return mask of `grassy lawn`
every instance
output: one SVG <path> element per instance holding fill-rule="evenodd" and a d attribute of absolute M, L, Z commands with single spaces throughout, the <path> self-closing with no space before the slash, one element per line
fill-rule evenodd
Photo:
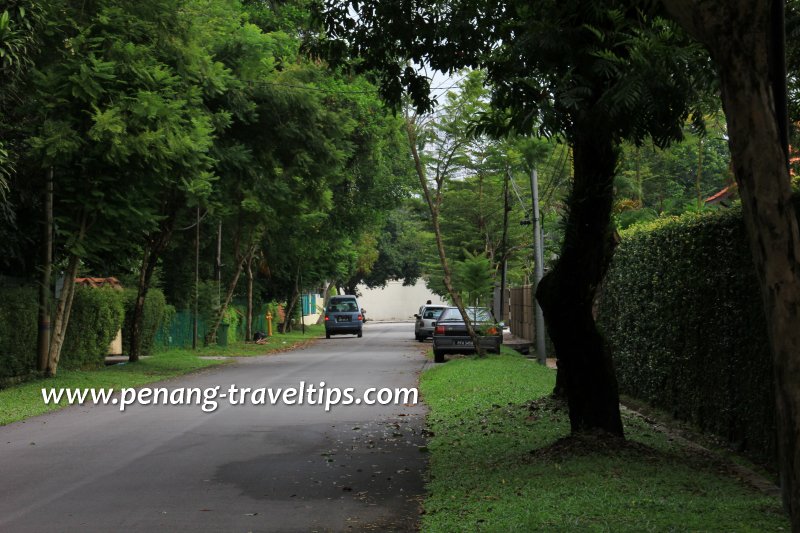
<path fill-rule="evenodd" d="M 41 388 L 115 388 L 134 387 L 170 378 L 228 362 L 227 358 L 216 360 L 202 358 L 223 356 L 232 357 L 262 355 L 295 348 L 320 336 L 324 331 L 324 326 L 307 326 L 305 336 L 299 331 L 275 335 L 264 345 L 236 343 L 226 347 L 211 346 L 196 350 L 176 349 L 145 358 L 134 364 L 119 364 L 95 370 L 61 370 L 53 379 L 40 379 L 13 386 L 0 390 L 0 426 L 65 407 L 66 401 L 59 405 L 45 405 L 42 399 Z"/>
<path fill-rule="evenodd" d="M 692 531 L 759 532 L 792 530 L 777 498 L 766 496 L 734 477 L 722 462 L 673 442 L 638 417 L 624 419 L 627 441 L 611 442 L 589 438 L 569 439 L 569 421 L 566 407 L 546 397 L 552 389 L 556 373 L 522 357 L 505 352 L 499 357 L 456 359 L 423 374 L 420 389 L 429 408 L 430 476 L 421 527 L 425 532 L 476 531 L 629 531 L 633 532 Z"/>
<path fill-rule="evenodd" d="M 242 357 L 262 355 L 300 347 L 304 344 L 319 338 L 325 334 L 324 325 L 306 325 L 304 334 L 299 326 L 294 330 L 285 334 L 275 334 L 267 340 L 266 344 L 261 344 L 237 342 L 226 347 L 214 346 L 204 347 L 196 352 L 202 356 L 215 356 Z M 190 350 L 184 350 L 189 353 L 194 353 Z"/>

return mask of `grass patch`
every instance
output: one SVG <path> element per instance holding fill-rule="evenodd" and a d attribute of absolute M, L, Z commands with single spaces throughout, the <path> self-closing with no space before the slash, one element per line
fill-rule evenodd
<path fill-rule="evenodd" d="M 507 353 L 496 357 L 456 359 L 423 374 L 420 389 L 430 409 L 428 423 L 432 434 L 428 447 L 430 454 L 430 476 L 421 529 L 428 532 L 453 531 L 764 531 L 791 530 L 777 498 L 766 496 L 733 477 L 720 461 L 673 442 L 638 417 L 625 418 L 627 441 L 569 437 L 569 417 L 565 406 L 546 397 L 554 386 L 555 372 L 525 358 Z"/>
<path fill-rule="evenodd" d="M 272 336 L 265 345 L 236 343 L 226 347 L 211 346 L 197 350 L 175 349 L 142 359 L 136 363 L 119 364 L 94 370 L 62 370 L 53 378 L 33 380 L 0 390 L 0 426 L 66 407 L 66 399 L 60 405 L 44 405 L 41 388 L 70 388 L 74 389 L 135 387 L 185 374 L 228 362 L 224 360 L 209 360 L 200 357 L 226 356 L 230 357 L 264 355 L 294 348 L 319 336 L 325 326 L 306 326 L 305 336 L 300 331 Z"/>
<path fill-rule="evenodd" d="M 243 357 L 263 355 L 296 348 L 321 337 L 325 333 L 324 325 L 305 325 L 305 334 L 298 328 L 285 334 L 275 334 L 267 340 L 266 344 L 260 344 L 240 342 L 233 343 L 225 347 L 215 345 L 201 348 L 196 352 L 199 356 L 210 356 Z M 189 353 L 196 353 L 192 350 L 180 350 Z"/>

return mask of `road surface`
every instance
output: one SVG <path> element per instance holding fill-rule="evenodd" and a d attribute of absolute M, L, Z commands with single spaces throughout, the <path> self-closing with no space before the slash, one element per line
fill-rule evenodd
<path fill-rule="evenodd" d="M 406 531 L 415 529 L 423 487 L 426 454 L 418 448 L 423 445 L 424 406 L 420 405 L 370 405 L 334 406 L 327 414 L 320 405 L 231 405 L 221 398 L 215 412 L 205 413 L 200 406 L 131 406 L 121 413 L 118 406 L 81 405 L 0 428 L 0 531 L 27 532 L 70 531 L 282 531 Z M 363 338 L 340 336 L 319 340 L 308 348 L 271 356 L 240 359 L 235 363 L 155 385 L 173 390 L 186 387 L 211 388 L 299 388 L 301 383 L 355 389 L 357 398 L 368 388 L 416 388 L 419 371 L 424 367 L 423 346 L 413 340 L 413 324 L 366 324 Z"/>

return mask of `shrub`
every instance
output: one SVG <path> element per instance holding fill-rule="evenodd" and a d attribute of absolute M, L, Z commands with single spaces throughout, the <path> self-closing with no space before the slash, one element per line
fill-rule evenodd
<path fill-rule="evenodd" d="M 124 314 L 122 291 L 109 288 L 92 288 L 77 286 L 75 293 L 66 333 L 59 361 L 59 368 L 69 369 L 103 365 L 110 344 L 122 326 Z"/>
<path fill-rule="evenodd" d="M 746 237 L 740 209 L 735 208 L 723 213 L 697 214 L 655 222 L 624 232 L 606 279 L 600 303 L 599 324 L 613 352 L 621 392 L 647 401 L 724 438 L 756 459 L 774 462 L 775 458 L 772 363 L 759 288 Z"/>
<path fill-rule="evenodd" d="M 243 322 L 242 318 L 237 311 L 234 306 L 230 305 L 226 310 L 224 318 L 224 322 L 230 326 L 227 330 L 227 341 L 229 345 L 237 341 L 240 323 Z"/>
<path fill-rule="evenodd" d="M 140 355 L 150 355 L 154 352 L 156 335 L 163 326 L 174 314 L 174 308 L 167 305 L 164 293 L 160 289 L 151 288 L 148 292 L 144 303 L 141 337 L 141 350 Z M 139 290 L 131 288 L 124 291 L 124 300 L 125 314 L 123 330 L 123 349 L 125 353 L 130 354 L 130 344 L 133 322 L 133 312 Z"/>
<path fill-rule="evenodd" d="M 177 315 L 177 309 L 172 305 L 166 304 L 164 310 L 161 323 L 156 333 L 153 343 L 153 353 L 157 353 L 171 348 L 171 339 L 172 327 Z"/>
<path fill-rule="evenodd" d="M 2 301 L 0 308 L 0 379 L 27 375 L 36 369 L 37 326 L 38 320 L 38 295 L 35 287 L 22 287 L 20 288 L 6 288 L 0 289 L 0 297 Z"/>

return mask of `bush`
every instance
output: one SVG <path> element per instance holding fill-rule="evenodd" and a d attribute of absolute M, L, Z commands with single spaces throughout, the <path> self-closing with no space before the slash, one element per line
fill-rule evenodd
<path fill-rule="evenodd" d="M 229 345 L 236 342 L 238 337 L 238 332 L 240 324 L 243 321 L 235 307 L 231 305 L 226 310 L 224 319 L 224 323 L 229 325 L 227 332 L 227 341 Z"/>
<path fill-rule="evenodd" d="M 601 298 L 599 324 L 613 352 L 621 392 L 649 402 L 722 437 L 752 457 L 774 463 L 775 455 L 772 363 L 759 288 L 739 208 L 720 213 L 692 215 L 650 223 L 624 232 L 606 279 Z"/>
<path fill-rule="evenodd" d="M 177 312 L 176 308 L 172 305 L 166 304 L 164 310 L 161 323 L 156 333 L 153 343 L 153 353 L 156 353 L 167 350 L 171 348 L 171 342 L 170 342 L 173 323 L 176 320 Z"/>
<path fill-rule="evenodd" d="M 174 308 L 167 305 L 164 293 L 160 289 L 151 288 L 148 292 L 144 303 L 141 337 L 141 350 L 140 355 L 150 355 L 154 352 L 156 336 L 165 324 L 174 314 Z M 125 353 L 130 354 L 130 343 L 133 324 L 133 312 L 138 294 L 138 289 L 124 289 L 124 300 L 125 314 L 123 330 L 123 349 Z"/>
<path fill-rule="evenodd" d="M 35 287 L 22 287 L 20 288 L 6 288 L 0 289 L 0 298 L 3 302 L 0 306 L 0 379 L 27 375 L 36 370 L 37 331 L 38 317 L 38 295 Z"/>
<path fill-rule="evenodd" d="M 122 326 L 124 314 L 122 291 L 109 288 L 91 288 L 80 286 L 76 287 L 66 333 L 59 361 L 59 368 L 67 369 L 82 368 L 89 366 L 102 366 L 110 344 Z"/>

